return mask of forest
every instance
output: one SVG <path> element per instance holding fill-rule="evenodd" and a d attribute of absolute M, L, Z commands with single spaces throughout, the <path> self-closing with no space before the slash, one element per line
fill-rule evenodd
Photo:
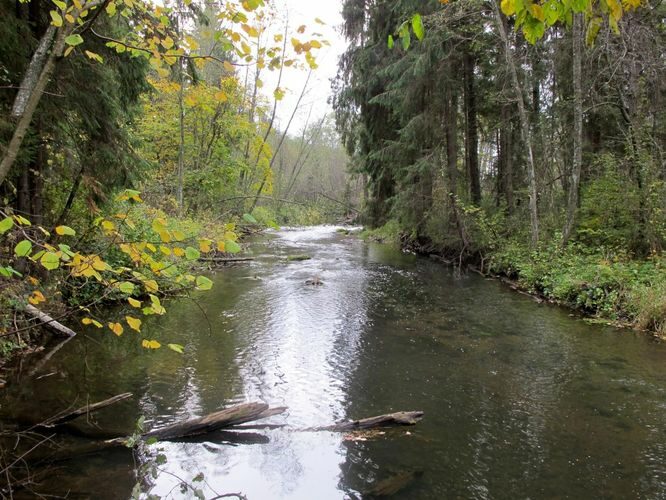
<path fill-rule="evenodd" d="M 590 474 L 618 495 L 662 495 L 666 479 L 653 463 L 662 448 L 663 342 L 666 337 L 666 5 L 659 0 L 339 0 L 337 20 L 300 0 L 0 0 L 0 390 L 9 396 L 0 406 L 0 496 L 88 493 L 114 483 L 112 498 L 249 498 L 233 488 L 267 498 L 311 498 L 316 480 L 335 470 L 323 489 L 337 498 L 374 498 L 421 486 L 424 498 L 494 497 L 614 496 L 572 476 L 573 436 L 585 444 Z M 422 480 L 422 464 L 384 468 L 386 460 L 423 461 L 416 440 L 434 455 L 427 467 L 451 473 Z M 562 486 L 539 467 L 552 461 L 567 479 Z M 608 462 L 616 451 L 627 466 L 624 482 Z M 425 415 L 423 433 L 383 428 L 415 425 Z M 470 484 L 457 466 L 483 477 L 484 485 Z M 51 468 L 62 461 L 66 479 L 60 485 Z M 564 443 L 565 457 L 548 439 Z M 322 86 L 318 72 L 333 76 Z"/>
<path fill-rule="evenodd" d="M 2 293 L 1 343 L 4 354 L 26 346 L 35 324 L 16 315 L 27 306 L 52 308 L 61 318 L 83 313 L 84 324 L 103 325 L 90 312 L 90 306 L 126 299 L 143 314 L 162 313 L 161 297 L 210 286 L 208 278 L 190 273 L 202 254 L 226 256 L 240 252 L 239 237 L 267 227 L 341 221 L 355 216 L 361 189 L 358 179 L 347 174 L 347 158 L 337 136 L 332 115 L 310 116 L 296 124 L 295 115 L 307 112 L 310 74 L 317 69 L 316 52 L 329 43 L 315 27 L 326 25 L 321 18 L 290 30 L 288 16 L 277 7 L 260 1 L 225 4 L 185 1 L 159 6 L 141 2 L 108 0 L 84 2 L 1 1 L 0 6 L 0 131 L 2 142 L 0 232 L 2 236 L 0 276 Z M 287 91 L 300 96 L 281 123 L 276 113 Z M 288 71 L 308 75 L 300 88 L 286 89 L 281 80 Z M 140 318 L 130 315 L 124 326 L 139 331 Z M 123 331 L 121 323 L 109 322 L 107 327 L 117 334 Z M 151 300 L 139 307 L 133 298 L 142 294 Z M 264 78 L 276 87 L 263 93 Z M 158 345 L 145 338 L 144 345 Z"/>
<path fill-rule="evenodd" d="M 527 3 L 505 0 L 498 4 L 482 1 L 448 2 L 371 2 L 350 0 L 343 3 L 344 34 L 349 43 L 334 84 L 336 120 L 355 172 L 362 176 L 368 193 L 364 208 L 370 225 L 381 228 L 375 237 L 396 240 L 420 253 L 436 253 L 451 261 L 469 261 L 483 272 L 507 276 L 531 292 L 594 314 L 664 333 L 666 312 L 666 285 L 662 253 L 666 242 L 666 137 L 663 2 L 647 2 L 634 11 L 630 2 L 572 3 L 569 13 L 559 2 Z M 418 7 L 421 15 L 409 19 Z"/>

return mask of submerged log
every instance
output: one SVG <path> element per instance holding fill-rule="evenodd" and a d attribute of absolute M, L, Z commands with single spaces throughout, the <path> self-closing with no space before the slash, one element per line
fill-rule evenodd
<path fill-rule="evenodd" d="M 63 325 L 50 316 L 31 305 L 29 303 L 25 308 L 24 312 L 36 319 L 45 326 L 53 330 L 58 333 L 71 337 L 76 336 L 76 332 Z"/>
<path fill-rule="evenodd" d="M 363 497 L 373 498 L 391 496 L 403 490 L 412 484 L 414 480 L 423 475 L 423 470 L 415 470 L 413 471 L 403 471 L 393 475 L 383 480 L 375 482 L 367 490 L 363 492 Z"/>
<path fill-rule="evenodd" d="M 49 418 L 38 427 L 51 428 L 66 423 L 83 415 L 87 415 L 109 406 L 118 402 L 123 401 L 132 397 L 133 393 L 124 393 L 112 397 L 102 401 L 84 406 L 72 411 Z"/>
<path fill-rule="evenodd" d="M 357 420 L 342 422 L 330 426 L 314 429 L 321 430 L 339 432 L 344 432 L 358 430 L 364 430 L 385 427 L 406 426 L 415 425 L 424 415 L 424 411 L 403 411 Z"/>

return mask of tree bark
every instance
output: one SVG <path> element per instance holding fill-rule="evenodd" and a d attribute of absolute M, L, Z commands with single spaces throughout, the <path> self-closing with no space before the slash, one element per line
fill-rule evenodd
<path fill-rule="evenodd" d="M 563 232 L 563 245 L 567 244 L 570 239 L 576 223 L 576 214 L 578 207 L 580 179 L 582 164 L 582 141 L 583 137 L 582 122 L 583 118 L 582 101 L 582 62 L 583 40 L 583 14 L 574 14 L 572 49 L 573 71 L 573 157 L 569 187 L 566 218 L 565 226 Z"/>
<path fill-rule="evenodd" d="M 179 91 L 178 93 L 179 125 L 179 144 L 177 170 L 177 190 L 176 194 L 179 216 L 183 215 L 184 202 L 183 191 L 184 163 L 184 148 L 185 144 L 184 117 L 184 87 L 185 83 L 184 72 L 184 59 L 179 57 L 178 62 Z M 182 22 L 181 15 L 183 7 L 182 2 L 179 0 L 178 5 L 177 24 L 176 29 L 179 35 L 182 28 Z"/>
<path fill-rule="evenodd" d="M 496 20 L 496 25 L 504 46 L 505 57 L 511 78 L 512 85 L 518 107 L 521 129 L 521 137 L 527 151 L 528 182 L 531 237 L 532 245 L 536 245 L 539 240 L 539 221 L 537 199 L 538 194 L 536 180 L 536 172 L 529 118 L 527 113 L 523 91 L 519 80 L 511 46 L 504 20 L 500 11 L 497 1 L 492 2 Z"/>
<path fill-rule="evenodd" d="M 20 149 L 42 95 L 55 69 L 56 60 L 63 52 L 66 37 L 68 33 L 64 29 L 56 30 L 54 26 L 49 26 L 32 58 L 14 102 L 11 115 L 16 122 L 16 127 L 0 163 L 0 184 L 5 180 L 18 155 Z"/>
<path fill-rule="evenodd" d="M 501 119 L 499 142 L 499 190 L 503 195 L 507 205 L 507 211 L 509 214 L 513 213 L 514 204 L 513 199 L 513 163 L 512 140 L 513 134 L 510 104 L 503 102 L 500 113 Z"/>
<path fill-rule="evenodd" d="M 478 157 L 478 131 L 476 101 L 476 91 L 474 83 L 474 73 L 475 63 L 473 55 L 466 50 L 463 57 L 464 91 L 465 115 L 465 146 L 466 162 L 469 179 L 470 192 L 472 203 L 478 206 L 481 201 L 481 194 L 480 177 Z"/>

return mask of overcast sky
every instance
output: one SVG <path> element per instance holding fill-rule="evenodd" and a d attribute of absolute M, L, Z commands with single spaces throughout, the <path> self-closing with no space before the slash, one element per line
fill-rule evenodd
<path fill-rule="evenodd" d="M 318 31 L 331 43 L 330 47 L 324 46 L 317 55 L 318 69 L 313 72 L 308 87 L 308 93 L 304 98 L 289 130 L 290 134 L 297 134 L 307 121 L 308 113 L 312 110 L 310 122 L 315 121 L 324 114 L 332 111 L 327 101 L 331 92 L 330 79 L 334 77 L 337 71 L 338 57 L 344 52 L 346 44 L 338 29 L 342 21 L 341 12 L 343 0 L 273 0 L 273 4 L 279 12 L 288 11 L 290 28 L 292 32 L 301 25 L 307 25 L 310 31 Z M 286 125 L 297 101 L 307 77 L 307 71 L 303 71 L 286 68 L 282 78 L 281 87 L 288 89 L 285 98 L 279 102 L 277 112 L 280 130 Z M 264 85 L 263 90 L 272 102 L 272 95 L 277 83 L 277 71 L 262 74 Z M 315 17 L 320 19 L 327 24 L 323 27 L 314 22 Z"/>

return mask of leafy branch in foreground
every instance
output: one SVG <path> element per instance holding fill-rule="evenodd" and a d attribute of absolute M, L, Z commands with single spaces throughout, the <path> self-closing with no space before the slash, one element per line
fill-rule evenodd
<path fill-rule="evenodd" d="M 37 306 L 48 301 L 47 297 L 68 294 L 73 297 L 74 306 L 59 316 L 81 315 L 80 323 L 104 329 L 104 323 L 92 314 L 92 307 L 104 301 L 125 301 L 136 312 L 125 316 L 122 321 L 107 322 L 106 327 L 119 337 L 128 329 L 141 333 L 142 317 L 166 314 L 160 298 L 191 289 L 203 291 L 211 289 L 214 283 L 205 276 L 190 273 L 192 266 L 202 255 L 214 252 L 235 253 L 240 251 L 235 224 L 226 224 L 216 239 L 204 238 L 187 230 L 159 213 L 141 206 L 142 200 L 138 191 L 125 189 L 115 200 L 123 210 L 109 217 L 100 217 L 93 222 L 92 234 L 85 234 L 75 243 L 76 231 L 68 226 L 59 226 L 50 231 L 40 226 L 34 226 L 24 216 L 0 210 L 0 235 L 4 235 L 4 241 L 0 249 L 0 276 L 4 282 L 3 287 L 11 290 L 19 308 L 27 303 Z M 83 245 L 81 240 L 92 238 L 98 247 L 95 251 L 81 251 L 76 248 Z M 161 348 L 161 343 L 151 339 L 142 339 L 142 346 L 149 349 Z M 53 290 L 46 290 L 45 280 L 35 277 L 47 273 Z M 167 347 L 182 354 L 183 346 L 171 342 Z M 0 331 L 3 336 L 11 335 L 20 329 Z M 145 215 L 152 215 L 152 219 L 146 220 Z M 88 288 L 86 295 L 80 292 Z"/>

